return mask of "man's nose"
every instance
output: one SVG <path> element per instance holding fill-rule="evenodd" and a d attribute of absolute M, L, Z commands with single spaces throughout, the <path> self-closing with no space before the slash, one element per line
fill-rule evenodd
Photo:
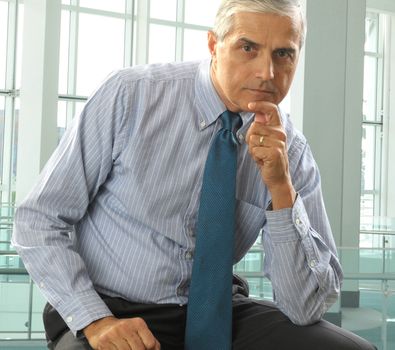
<path fill-rule="evenodd" d="M 265 55 L 265 56 L 258 60 L 256 68 L 256 77 L 264 81 L 271 80 L 274 78 L 274 70 L 273 61 L 271 57 L 267 55 Z"/>

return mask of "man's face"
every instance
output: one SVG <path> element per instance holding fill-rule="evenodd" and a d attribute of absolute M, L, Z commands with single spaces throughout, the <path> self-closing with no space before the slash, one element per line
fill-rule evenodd
<path fill-rule="evenodd" d="M 228 109 L 235 112 L 248 111 L 248 103 L 258 101 L 267 101 L 278 105 L 288 92 L 295 72 L 300 50 L 301 30 L 300 20 L 273 14 L 252 13 L 242 12 L 234 15 L 232 30 L 226 35 L 223 41 L 218 41 L 214 33 L 209 32 L 208 43 L 212 57 L 211 76 L 215 87 L 222 100 Z"/>

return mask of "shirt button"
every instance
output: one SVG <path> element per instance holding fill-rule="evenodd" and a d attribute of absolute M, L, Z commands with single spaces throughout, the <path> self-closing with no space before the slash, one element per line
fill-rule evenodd
<path fill-rule="evenodd" d="M 238 136 L 238 138 L 239 142 L 243 142 L 244 140 L 244 135 L 240 133 Z"/>
<path fill-rule="evenodd" d="M 186 251 L 185 257 L 186 259 L 191 260 L 193 256 L 193 253 L 189 251 L 187 253 Z"/>
<path fill-rule="evenodd" d="M 302 223 L 302 221 L 298 218 L 297 217 L 295 221 L 297 225 L 301 225 Z"/>
<path fill-rule="evenodd" d="M 309 266 L 312 268 L 314 268 L 316 265 L 317 264 L 315 260 L 314 259 L 309 262 Z"/>
<path fill-rule="evenodd" d="M 42 288 L 44 288 L 44 283 L 42 282 L 40 282 L 39 286 Z"/>
<path fill-rule="evenodd" d="M 73 321 L 73 317 L 72 316 L 68 316 L 66 319 L 67 324 L 68 323 L 71 323 Z"/>
<path fill-rule="evenodd" d="M 194 232 L 192 228 L 189 228 L 187 232 L 188 232 L 189 236 L 194 236 Z"/>
<path fill-rule="evenodd" d="M 200 127 L 203 128 L 206 126 L 206 122 L 203 120 L 201 120 L 200 123 Z"/>

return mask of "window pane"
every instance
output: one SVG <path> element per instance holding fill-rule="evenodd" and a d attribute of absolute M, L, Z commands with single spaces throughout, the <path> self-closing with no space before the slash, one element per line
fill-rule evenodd
<path fill-rule="evenodd" d="M 57 125 L 58 129 L 66 129 L 67 121 L 67 101 L 59 101 L 58 104 L 58 108 Z"/>
<path fill-rule="evenodd" d="M 3 181 L 2 176 L 3 172 L 4 156 L 4 137 L 5 117 L 5 98 L 2 96 L 0 96 L 0 181 L 0 185 L 3 185 Z"/>
<path fill-rule="evenodd" d="M 17 43 L 16 64 L 16 89 L 20 89 L 21 85 L 21 81 L 22 61 L 22 55 L 23 33 L 24 11 L 24 6 L 23 4 L 19 4 L 18 9 L 18 14 Z"/>
<path fill-rule="evenodd" d="M 361 202 L 360 219 L 360 223 L 361 227 L 367 223 L 374 215 L 374 195 L 372 194 L 362 194 L 361 197 Z"/>
<path fill-rule="evenodd" d="M 70 5 L 70 0 L 62 0 L 62 2 L 61 3 L 65 5 Z"/>
<path fill-rule="evenodd" d="M 362 191 L 373 190 L 374 186 L 374 167 L 375 161 L 374 163 L 375 156 L 374 127 L 368 126 L 363 127 L 362 152 L 362 172 L 361 176 L 362 182 L 362 186 L 361 184 Z"/>
<path fill-rule="evenodd" d="M 149 40 L 149 63 L 160 62 L 171 62 L 175 60 L 175 48 L 176 30 L 174 27 L 152 24 L 150 25 Z"/>
<path fill-rule="evenodd" d="M 291 95 L 289 92 L 284 98 L 282 102 L 280 104 L 281 109 L 286 113 L 289 114 L 291 113 Z"/>
<path fill-rule="evenodd" d="M 377 77 L 377 58 L 365 56 L 364 71 L 364 88 L 363 95 L 364 93 L 363 104 L 363 114 L 365 120 L 374 121 L 378 120 L 377 111 Z"/>
<path fill-rule="evenodd" d="M 45 307 L 46 301 L 42 293 L 38 288 L 36 284 L 33 285 L 32 302 L 32 318 L 31 322 L 32 322 L 31 328 L 33 333 L 32 335 L 33 339 L 42 339 L 45 335 L 44 326 L 43 322 L 42 311 Z"/>
<path fill-rule="evenodd" d="M 137 28 L 136 21 L 134 21 L 133 26 L 133 43 L 136 43 L 137 41 Z M 133 52 L 132 65 L 136 65 L 137 51 L 137 45 L 133 45 Z"/>
<path fill-rule="evenodd" d="M 27 330 L 25 324 L 28 319 L 29 301 L 30 286 L 29 283 L 18 283 L 18 275 L 10 275 L 6 281 L 2 281 L 1 285 L 2 285 L 0 296 L 1 300 L 2 318 L 1 327 L 1 333 L 12 334 L 11 336 L 16 338 L 19 332 L 18 338 L 23 339 L 26 335 Z M 12 332 L 16 332 L 15 336 Z"/>
<path fill-rule="evenodd" d="M 66 130 L 70 125 L 74 117 L 74 116 L 78 116 L 81 112 L 85 104 L 85 101 L 81 102 L 65 101 L 58 101 L 58 114 L 57 118 L 58 138 L 58 142 L 60 140 Z"/>
<path fill-rule="evenodd" d="M 185 0 L 185 22 L 188 23 L 202 25 L 212 27 L 214 23 L 215 16 L 221 0 Z"/>
<path fill-rule="evenodd" d="M 7 48 L 7 34 L 8 12 L 8 3 L 4 2 L 0 2 L 0 89 L 5 89 L 5 76 L 6 68 Z"/>
<path fill-rule="evenodd" d="M 124 30 L 125 25 L 124 20 L 115 18 L 86 14 L 80 14 L 80 20 L 78 48 L 77 79 L 77 95 L 85 96 L 90 95 L 97 86 L 108 74 L 117 69 L 123 67 L 124 53 Z"/>
<path fill-rule="evenodd" d="M 15 100 L 14 113 L 13 136 L 12 145 L 12 151 L 11 155 L 12 161 L 12 172 L 11 185 L 13 200 L 12 202 L 16 201 L 15 200 L 16 183 L 17 167 L 17 148 L 18 144 L 19 124 L 20 102 L 20 98 L 16 98 Z"/>
<path fill-rule="evenodd" d="M 195 30 L 185 29 L 184 34 L 184 49 L 183 58 L 185 61 L 199 59 L 206 58 L 210 57 L 207 42 L 207 31 L 203 31 Z"/>
<path fill-rule="evenodd" d="M 116 12 L 120 12 L 124 13 L 125 11 L 125 0 L 80 0 L 80 6 L 82 7 L 86 7 L 103 10 Z"/>
<path fill-rule="evenodd" d="M 74 113 L 73 117 L 75 116 L 79 116 L 81 113 L 84 107 L 86 102 L 75 102 L 74 105 Z M 70 121 L 68 124 L 69 127 L 70 123 Z"/>
<path fill-rule="evenodd" d="M 68 90 L 67 86 L 68 82 L 68 71 L 69 45 L 70 23 L 70 11 L 62 11 L 61 16 L 61 27 L 60 46 L 59 69 L 59 85 L 58 90 L 60 94 L 67 94 Z"/>
<path fill-rule="evenodd" d="M 376 190 L 376 178 L 374 177 L 379 177 L 380 171 L 381 147 L 381 135 L 382 129 L 381 125 L 364 125 L 363 128 L 362 151 L 362 182 L 361 186 L 362 188 L 362 192 L 368 191 L 372 191 Z"/>
<path fill-rule="evenodd" d="M 177 0 L 165 0 L 167 1 L 159 0 L 151 0 L 150 5 L 150 17 L 160 19 L 172 21 L 176 21 L 177 15 Z"/>
<path fill-rule="evenodd" d="M 365 51 L 370 52 L 377 52 L 378 46 L 378 37 L 379 19 L 378 14 L 372 13 L 367 13 L 365 23 Z"/>

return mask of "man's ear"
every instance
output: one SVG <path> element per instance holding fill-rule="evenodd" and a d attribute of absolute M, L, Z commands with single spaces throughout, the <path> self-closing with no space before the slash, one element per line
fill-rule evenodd
<path fill-rule="evenodd" d="M 209 31 L 208 34 L 208 46 L 211 57 L 213 57 L 213 59 L 216 55 L 217 39 L 217 38 L 214 32 L 213 31 Z"/>

